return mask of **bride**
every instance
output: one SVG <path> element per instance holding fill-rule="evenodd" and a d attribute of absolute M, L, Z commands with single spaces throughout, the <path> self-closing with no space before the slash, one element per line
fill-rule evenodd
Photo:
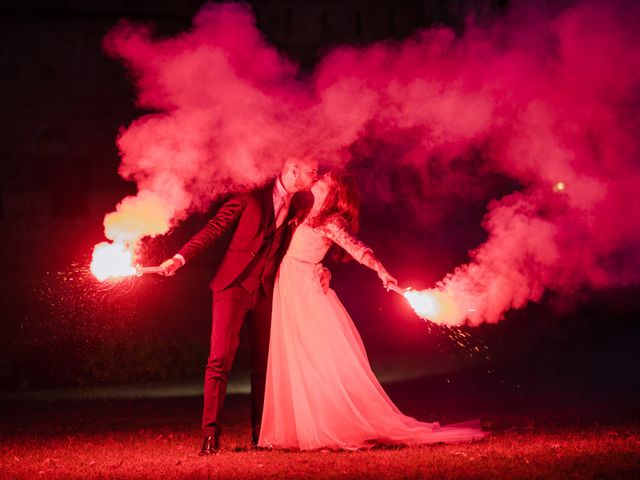
<path fill-rule="evenodd" d="M 359 449 L 381 444 L 417 445 L 430 443 L 466 441 L 483 437 L 478 421 L 442 426 L 437 423 L 424 423 L 402 414 L 385 393 L 370 367 L 362 341 L 349 315 L 333 290 L 324 293 L 316 273 L 319 264 L 332 246 L 341 254 L 348 255 L 376 272 L 386 287 L 397 282 L 376 258 L 372 250 L 353 236 L 358 224 L 359 192 L 355 181 L 350 177 L 328 172 L 311 187 L 315 201 L 309 213 L 297 227 L 279 269 L 274 288 L 272 318 L 264 408 L 258 447 L 308 450 L 321 448 L 342 449 Z"/>

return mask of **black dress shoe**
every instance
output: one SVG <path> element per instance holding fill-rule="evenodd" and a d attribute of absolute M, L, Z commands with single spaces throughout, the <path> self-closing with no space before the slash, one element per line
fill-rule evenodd
<path fill-rule="evenodd" d="M 260 430 L 261 426 L 259 423 L 258 425 L 254 425 L 252 428 L 252 435 L 251 444 L 253 447 L 257 447 L 260 435 Z"/>
<path fill-rule="evenodd" d="M 214 436 L 204 436 L 202 446 L 199 453 L 199 456 L 205 456 L 217 453 L 220 449 L 219 434 Z"/>

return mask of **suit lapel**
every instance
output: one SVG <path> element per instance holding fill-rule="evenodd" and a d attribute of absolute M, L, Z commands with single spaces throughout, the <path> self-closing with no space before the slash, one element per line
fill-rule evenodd
<path fill-rule="evenodd" d="M 275 226 L 275 215 L 273 203 L 273 194 L 274 182 L 272 181 L 266 185 L 261 193 L 262 193 L 261 203 L 262 207 L 262 224 L 264 227 L 264 231 L 267 232 Z"/>

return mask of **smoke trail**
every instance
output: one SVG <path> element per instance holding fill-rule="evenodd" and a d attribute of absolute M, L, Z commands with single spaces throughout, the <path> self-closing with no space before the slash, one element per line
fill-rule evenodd
<path fill-rule="evenodd" d="M 107 35 L 104 45 L 108 53 L 122 58 L 131 70 L 138 86 L 140 107 L 155 111 L 140 118 L 124 130 L 118 140 L 122 156 L 120 175 L 136 181 L 140 192 L 136 197 L 126 199 L 105 221 L 107 238 L 137 240 L 144 236 L 165 233 L 191 211 L 206 208 L 217 195 L 236 188 L 250 187 L 263 182 L 275 174 L 284 156 L 299 153 L 288 137 L 297 128 L 293 123 L 298 101 L 304 100 L 304 95 L 298 95 L 293 80 L 296 70 L 271 47 L 266 44 L 256 28 L 249 8 L 242 5 L 212 5 L 204 8 L 195 19 L 193 29 L 175 38 L 161 40 L 153 39 L 149 29 L 123 23 Z M 141 213 L 149 207 L 156 213 L 150 226 L 144 225 L 148 217 Z M 129 227 L 130 218 L 144 226 L 140 229 Z"/>
<path fill-rule="evenodd" d="M 512 104 L 500 117 L 511 125 L 503 136 L 492 130 L 491 162 L 503 172 L 519 180 L 526 188 L 491 204 L 483 225 L 489 234 L 489 240 L 472 253 L 472 262 L 459 268 L 439 283 L 438 290 L 452 297 L 458 308 L 441 321 L 457 325 L 467 318 L 473 324 L 499 321 L 506 309 L 523 307 L 528 301 L 538 300 L 546 288 L 568 292 L 584 286 L 593 287 L 619 286 L 639 281 L 640 231 L 637 220 L 640 206 L 634 191 L 639 183 L 638 158 L 640 58 L 637 54 L 640 41 L 626 15 L 633 13 L 618 6 L 583 4 L 563 12 L 555 18 L 518 26 L 520 35 L 538 35 L 537 54 L 529 64 L 526 76 L 519 75 L 508 84 L 506 74 L 500 78 L 502 91 L 509 94 Z M 506 54 L 510 61 L 489 62 L 487 76 L 501 68 L 517 65 L 512 58 L 532 53 L 516 43 Z"/>
<path fill-rule="evenodd" d="M 446 28 L 427 29 L 402 42 L 383 42 L 364 47 L 338 47 L 328 54 L 306 79 L 259 35 L 248 7 L 236 4 L 207 5 L 195 18 L 193 30 L 171 39 L 154 39 L 148 29 L 122 24 L 104 41 L 108 52 L 122 58 L 132 71 L 139 90 L 139 105 L 155 111 L 132 123 L 118 139 L 122 155 L 121 175 L 137 182 L 140 194 L 124 200 L 104 221 L 108 238 L 135 241 L 143 236 L 163 234 L 192 211 L 204 209 L 214 197 L 229 190 L 259 184 L 276 173 L 286 156 L 311 154 L 333 165 L 356 163 L 376 173 L 376 191 L 388 201 L 398 192 L 398 171 L 413 171 L 411 182 L 422 181 L 447 193 L 478 199 L 478 171 L 511 177 L 521 188 L 490 203 L 483 224 L 489 239 L 471 253 L 471 261 L 445 277 L 436 287 L 457 305 L 442 321 L 449 324 L 497 322 L 507 310 L 538 300 L 546 289 L 568 292 L 585 286 L 595 288 L 638 282 L 640 262 L 640 206 L 636 193 L 639 183 L 640 91 L 640 36 L 634 24 L 640 8 L 632 3 L 587 1 L 552 10 L 519 3 L 503 16 L 490 22 L 469 22 L 462 38 Z M 419 189 L 406 207 L 423 214 L 431 208 Z"/>

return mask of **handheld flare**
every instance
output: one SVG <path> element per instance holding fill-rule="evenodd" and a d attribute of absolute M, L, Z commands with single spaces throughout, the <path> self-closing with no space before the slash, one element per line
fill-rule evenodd
<path fill-rule="evenodd" d="M 144 266 L 137 265 L 136 268 L 136 274 L 137 276 L 141 276 L 145 274 L 151 274 L 153 273 L 160 274 L 164 273 L 164 269 L 162 267 L 158 266 L 142 267 Z"/>
<path fill-rule="evenodd" d="M 432 293 L 428 291 L 417 291 L 411 288 L 403 289 L 397 285 L 393 284 L 389 284 L 386 288 L 404 297 L 418 316 L 425 320 L 436 321 L 437 318 L 442 309 L 439 299 Z"/>

